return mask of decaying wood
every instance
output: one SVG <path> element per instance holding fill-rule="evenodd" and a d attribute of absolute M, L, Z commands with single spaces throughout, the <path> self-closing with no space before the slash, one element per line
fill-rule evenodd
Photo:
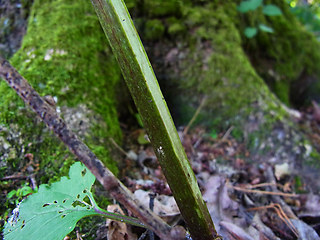
<path fill-rule="evenodd" d="M 8 61 L 0 57 L 0 77 L 7 81 L 8 83 L 17 93 L 23 100 L 61 140 L 66 145 L 67 145 L 71 152 L 76 155 L 81 162 L 91 171 L 112 197 L 122 204 L 144 223 L 146 227 L 155 232 L 160 237 L 163 239 L 178 239 L 170 234 L 171 229 L 172 228 L 147 208 L 142 205 L 133 195 L 113 174 L 110 170 L 106 168 L 103 164 L 87 146 L 78 138 L 76 134 L 71 131 L 66 124 L 60 117 L 53 107 L 52 107 L 38 94 L 20 74 L 12 67 Z"/>

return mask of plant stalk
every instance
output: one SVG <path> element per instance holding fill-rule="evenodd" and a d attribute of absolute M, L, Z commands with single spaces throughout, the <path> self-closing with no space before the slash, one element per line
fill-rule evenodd
<path fill-rule="evenodd" d="M 197 183 L 196 178 L 189 163 L 161 91 L 149 60 L 126 7 L 123 0 L 91 0 L 96 11 L 103 29 L 119 64 L 126 82 L 140 114 L 162 169 L 185 221 L 194 240 L 210 240 L 218 238 L 218 236 L 206 205 L 203 199 Z"/>

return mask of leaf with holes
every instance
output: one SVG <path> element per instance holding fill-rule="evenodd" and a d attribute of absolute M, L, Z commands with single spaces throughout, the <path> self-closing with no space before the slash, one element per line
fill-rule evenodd
<path fill-rule="evenodd" d="M 60 181 L 52 184 L 51 186 L 45 185 L 41 185 L 38 192 L 30 196 L 21 202 L 17 208 L 13 212 L 13 214 L 5 226 L 4 233 L 4 240 L 44 239 L 49 240 L 59 240 L 64 238 L 69 232 L 73 230 L 76 224 L 81 218 L 92 215 L 98 215 L 94 208 L 96 207 L 90 190 L 95 180 L 94 175 L 81 163 L 78 162 L 71 166 L 69 173 L 69 178 L 63 176 Z"/>

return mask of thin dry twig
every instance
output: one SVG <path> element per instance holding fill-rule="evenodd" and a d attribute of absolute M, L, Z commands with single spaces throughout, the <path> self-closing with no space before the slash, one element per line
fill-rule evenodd
<path fill-rule="evenodd" d="M 235 189 L 235 190 L 249 193 L 255 193 L 269 195 L 273 195 L 287 197 L 291 197 L 295 198 L 299 196 L 296 194 L 294 194 L 279 192 L 266 191 L 260 190 L 256 190 L 249 188 L 250 189 L 246 188 L 238 187 L 230 185 L 229 186 L 229 187 Z"/>
<path fill-rule="evenodd" d="M 252 189 L 255 188 L 261 187 L 272 186 L 276 186 L 282 188 L 283 188 L 283 185 L 276 183 L 262 183 L 258 184 L 249 185 L 246 187 Z"/>
<path fill-rule="evenodd" d="M 200 104 L 193 116 L 185 128 L 183 132 L 183 135 L 186 135 L 189 130 L 191 126 L 194 122 L 200 113 L 205 104 L 207 100 L 207 96 L 204 96 L 202 99 Z"/>
<path fill-rule="evenodd" d="M 0 181 L 5 181 L 19 179 L 26 179 L 29 177 L 27 176 L 26 176 L 18 174 L 13 174 L 15 175 L 6 176 L 2 178 L 0 178 Z"/>
<path fill-rule="evenodd" d="M 295 214 L 292 210 L 286 203 L 279 195 L 273 195 L 272 197 L 272 201 L 276 203 L 280 204 L 280 205 L 286 214 L 286 215 L 290 217 L 290 218 L 297 219 L 296 215 Z M 271 166 L 270 166 L 267 168 L 266 175 L 267 182 L 268 182 L 276 184 L 277 183 Z M 270 185 L 269 189 L 270 188 L 272 192 L 279 192 L 279 191 L 275 185 Z"/>
<path fill-rule="evenodd" d="M 134 196 L 113 174 L 110 170 L 106 168 L 103 164 L 95 155 L 78 137 L 78 136 L 69 129 L 66 124 L 60 117 L 54 108 L 49 105 L 10 64 L 8 61 L 0 57 L 0 77 L 7 81 L 10 87 L 12 87 L 23 100 L 61 140 L 95 176 L 97 179 L 109 193 L 110 195 L 122 204 L 145 224 L 149 228 L 153 231 L 160 237 L 164 239 L 173 239 L 170 234 L 171 227 L 137 200 Z"/>
<path fill-rule="evenodd" d="M 113 138 L 110 137 L 109 139 L 110 141 L 121 153 L 129 158 L 130 158 L 130 157 L 127 152 L 123 150 L 124 149 L 120 147 Z"/>
<path fill-rule="evenodd" d="M 221 139 L 222 141 L 227 140 L 229 136 L 234 128 L 234 126 L 230 126 L 232 127 L 229 127 L 227 131 L 225 133 Z"/>
<path fill-rule="evenodd" d="M 266 206 L 263 206 L 252 208 L 247 209 L 247 211 L 254 211 L 266 209 L 270 208 L 275 210 L 280 219 L 284 222 L 293 233 L 298 237 L 299 237 L 299 234 L 297 230 L 288 217 L 284 212 L 280 204 L 276 203 L 272 203 Z"/>

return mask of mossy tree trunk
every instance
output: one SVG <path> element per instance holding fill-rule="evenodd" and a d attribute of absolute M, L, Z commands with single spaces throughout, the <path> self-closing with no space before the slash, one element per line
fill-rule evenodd
<path fill-rule="evenodd" d="M 93 151 L 114 173 L 118 172 L 116 163 L 111 156 L 111 150 L 110 138 L 119 143 L 121 142 L 122 135 L 119 125 L 116 107 L 115 89 L 121 77 L 121 73 L 113 56 L 106 42 L 98 20 L 90 1 L 82 0 L 78 1 L 70 0 L 36 0 L 32 7 L 29 19 L 27 32 L 23 39 L 22 46 L 13 56 L 10 61 L 41 95 L 50 95 L 57 101 L 56 107 L 69 125 L 90 147 Z M 0 151 L 1 161 L 5 167 L 0 169 L 0 176 L 10 175 L 27 165 L 30 158 L 26 159 L 25 154 L 32 154 L 33 162 L 40 165 L 40 171 L 36 174 L 38 183 L 53 181 L 59 176 L 67 174 L 69 166 L 73 163 L 74 157 L 35 116 L 6 84 L 5 81 L 0 81 L 0 124 L 1 128 L 0 145 Z M 29 172 L 21 174 L 32 174 Z"/>
<path fill-rule="evenodd" d="M 255 160 L 261 162 L 288 162 L 294 169 L 309 170 L 309 164 L 318 164 L 317 159 L 318 153 L 312 146 L 296 122 L 297 112 L 290 110 L 288 106 L 294 107 L 297 101 L 306 102 L 309 94 L 298 96 L 300 88 L 295 86 L 304 85 L 306 92 L 311 89 L 314 94 L 319 94 L 316 81 L 310 82 L 314 85 L 307 85 L 305 79 L 311 78 L 317 80 L 320 75 L 318 63 L 320 59 L 319 44 L 311 33 L 307 32 L 293 15 L 285 1 L 264 1 L 277 5 L 282 11 L 282 16 L 266 17 L 259 8 L 255 13 L 240 14 L 237 10 L 237 5 L 242 1 L 192 1 L 128 0 L 127 2 L 146 48 L 175 120 L 178 125 L 187 123 L 200 105 L 202 100 L 206 98 L 206 103 L 195 123 L 207 125 L 209 131 L 220 131 L 232 128 L 232 135 L 246 143 L 250 150 L 249 160 Z M 248 40 L 243 34 L 245 26 L 256 26 L 262 23 L 274 28 L 274 34 L 259 31 L 256 37 Z"/>

